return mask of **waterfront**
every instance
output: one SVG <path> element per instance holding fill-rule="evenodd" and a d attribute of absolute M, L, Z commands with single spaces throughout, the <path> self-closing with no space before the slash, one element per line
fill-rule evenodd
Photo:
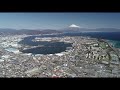
<path fill-rule="evenodd" d="M 68 49 L 66 48 L 68 47 L 72 47 L 72 43 L 70 43 L 60 42 L 60 40 L 54 41 L 46 41 L 44 37 L 43 37 L 37 36 L 31 36 L 29 37 L 24 38 L 24 40 L 19 42 L 21 44 L 27 45 L 32 47 L 35 46 L 41 46 L 39 47 L 33 48 L 22 50 L 20 50 L 24 53 L 41 54 L 53 54 L 63 52 Z M 40 41 L 42 40 L 38 41 L 32 41 L 37 37 L 38 38 L 39 37 L 39 39 L 43 38 L 45 40 Z M 52 38 L 46 38 L 51 40 Z M 51 37 L 52 35 L 51 36 L 49 35 Z"/>
<path fill-rule="evenodd" d="M 119 58 L 120 54 L 119 51 L 116 55 L 116 53 L 118 49 L 116 47 L 115 49 L 111 47 L 107 42 L 106 44 L 106 40 L 100 40 L 86 36 L 68 36 L 54 37 L 50 35 L 47 35 L 50 37 L 42 37 L 32 38 L 37 36 L 27 35 L 17 35 L 15 36 L 11 36 L 1 37 L 0 42 L 1 42 L 0 46 L 1 44 L 0 51 L 1 49 L 0 55 L 1 53 L 0 62 L 0 66 L 1 70 L 0 77 L 120 77 L 119 71 L 120 73 L 119 64 Z M 72 47 L 60 53 L 52 54 L 40 54 L 24 53 L 20 51 L 22 49 L 26 49 L 42 47 L 49 45 L 50 42 L 52 47 L 55 42 L 60 43 L 64 44 L 62 45 L 72 43 Z M 28 45 L 25 40 L 24 44 L 19 44 L 19 42 L 24 41 L 27 37 L 28 41 L 29 44 L 33 44 L 34 45 Z M 44 42 L 44 41 L 48 43 L 42 43 L 45 45 L 39 45 L 35 43 L 41 43 L 41 41 Z M 28 40 L 34 41 L 32 43 Z M 19 53 L 18 52 L 19 49 Z"/>
<path fill-rule="evenodd" d="M 35 46 L 42 45 L 45 47 L 39 47 L 33 48 L 26 50 L 22 51 L 26 53 L 29 52 L 27 53 L 32 53 L 33 51 L 33 54 L 48 54 L 46 53 L 51 54 L 59 53 L 66 50 L 67 47 L 71 47 L 72 42 L 70 45 L 70 43 L 68 44 L 67 42 L 67 44 L 63 42 L 57 42 L 43 41 L 45 40 L 37 42 L 35 42 L 31 41 L 37 37 L 40 38 L 59 38 L 68 36 L 72 37 L 76 36 L 80 36 L 89 37 L 93 38 L 104 39 L 109 42 L 112 46 L 116 48 L 120 48 L 120 39 L 118 37 L 120 34 L 119 32 L 83 32 L 81 33 L 67 33 L 59 34 L 55 35 L 57 34 L 51 35 L 38 35 L 26 37 L 21 41 L 18 43 L 21 44 L 32 46 Z"/>

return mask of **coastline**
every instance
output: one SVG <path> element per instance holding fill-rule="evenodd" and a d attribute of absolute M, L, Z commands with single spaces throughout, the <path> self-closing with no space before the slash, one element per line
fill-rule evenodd
<path fill-rule="evenodd" d="M 34 54 L 34 55 L 31 53 L 21 53 L 17 54 L 9 52 L 5 52 L 2 56 L 1 61 L 5 60 L 6 61 L 7 59 L 6 65 L 10 65 L 11 66 L 7 68 L 12 70 L 11 71 L 12 75 L 15 75 L 16 71 L 13 69 L 19 68 L 19 72 L 21 70 L 20 74 L 15 76 L 17 76 L 30 77 L 28 76 L 34 77 L 35 74 L 38 77 L 42 77 L 42 75 L 45 75 L 47 77 L 53 77 L 53 74 L 56 74 L 56 76 L 65 77 L 66 74 L 68 78 L 69 77 L 107 77 L 111 76 L 112 77 L 116 75 L 119 76 L 119 74 L 115 73 L 114 73 L 116 69 L 118 70 L 120 69 L 116 66 L 119 64 L 116 54 L 112 52 L 110 52 L 111 57 L 112 57 L 112 60 L 110 58 L 110 61 L 108 57 L 104 57 L 106 56 L 107 49 L 106 48 L 105 50 L 103 45 L 103 49 L 98 45 L 99 43 L 98 39 L 86 36 L 78 36 L 70 37 L 66 36 L 68 37 L 60 37 L 58 38 L 62 41 L 69 41 L 74 44 L 72 44 L 73 48 L 65 52 L 54 54 L 45 55 L 39 54 Z M 14 38 L 13 36 L 9 38 L 14 44 Z M 42 68 L 44 67 L 49 68 L 51 69 L 45 69 L 48 71 L 44 71 Z M 56 69 L 60 71 L 60 73 L 56 72 Z M 9 77 L 10 77 L 9 71 L 5 73 L 8 73 Z M 116 61 L 116 62 L 111 61 L 114 60 L 115 60 L 116 57 Z M 113 63 L 115 67 L 111 67 L 112 64 L 113 66 Z M 6 37 L 6 43 L 8 39 Z M 102 40 L 106 42 L 108 41 L 106 40 Z M 114 68 L 112 69 L 107 69 L 109 68 Z M 19 36 L 18 40 L 20 38 Z M 104 44 L 107 45 L 107 43 Z M 15 64 L 10 64 L 13 63 Z M 57 39 L 56 37 L 55 39 Z M 48 74 L 49 72 L 49 76 Z M 44 73 L 41 73 L 42 72 Z"/>
<path fill-rule="evenodd" d="M 107 40 L 107 42 L 108 42 L 116 48 L 120 49 L 120 41 L 114 40 Z"/>

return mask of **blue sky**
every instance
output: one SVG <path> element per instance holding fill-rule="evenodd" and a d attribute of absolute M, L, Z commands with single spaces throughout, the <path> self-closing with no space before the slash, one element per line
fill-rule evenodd
<path fill-rule="evenodd" d="M 0 28 L 6 28 L 23 29 L 58 29 L 65 28 L 72 24 L 75 24 L 83 28 L 120 28 L 120 13 L 0 13 Z"/>

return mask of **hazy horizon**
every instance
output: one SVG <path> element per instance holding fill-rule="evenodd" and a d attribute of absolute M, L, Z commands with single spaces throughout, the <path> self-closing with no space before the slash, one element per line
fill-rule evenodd
<path fill-rule="evenodd" d="M 73 24 L 77 26 L 77 27 L 84 28 L 94 29 L 97 28 L 116 28 L 120 29 L 120 13 L 0 13 L 0 28 L 5 28 L 18 29 L 59 29 L 66 28 Z"/>

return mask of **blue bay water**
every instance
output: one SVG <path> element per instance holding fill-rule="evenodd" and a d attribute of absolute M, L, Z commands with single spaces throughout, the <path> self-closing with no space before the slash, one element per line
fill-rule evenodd
<path fill-rule="evenodd" d="M 60 53 L 66 50 L 67 47 L 72 47 L 72 44 L 71 43 L 57 42 L 51 42 L 45 41 L 33 42 L 32 40 L 36 37 L 55 37 L 51 35 L 47 36 L 46 35 L 42 36 L 32 36 L 24 38 L 23 40 L 18 43 L 27 45 L 31 46 L 34 46 L 43 45 L 43 47 L 32 48 L 30 49 L 24 50 L 21 52 L 25 53 L 40 54 L 51 54 Z"/>
<path fill-rule="evenodd" d="M 55 35 L 48 35 L 36 36 L 32 36 L 24 38 L 23 40 L 18 43 L 23 44 L 24 44 L 32 46 L 44 45 L 46 47 L 37 47 L 39 48 L 29 49 L 22 52 L 28 53 L 41 54 L 50 54 L 59 53 L 66 50 L 67 47 L 71 47 L 72 46 L 71 44 L 67 44 L 63 42 L 53 42 L 55 43 L 51 42 L 44 41 L 40 42 L 33 42 L 32 39 L 34 39 L 36 37 L 43 37 L 41 38 L 46 37 L 56 37 L 71 36 L 88 36 L 94 38 L 96 38 L 107 39 L 109 43 L 111 43 L 114 47 L 119 48 L 120 48 L 120 32 L 83 32 L 79 33 L 67 33 Z"/>

